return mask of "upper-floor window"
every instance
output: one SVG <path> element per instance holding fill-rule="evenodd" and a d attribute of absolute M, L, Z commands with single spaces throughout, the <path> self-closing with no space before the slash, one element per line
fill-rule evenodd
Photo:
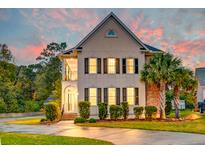
<path fill-rule="evenodd" d="M 101 72 L 101 58 L 85 58 L 84 62 L 85 68 L 85 74 L 100 74 Z"/>
<path fill-rule="evenodd" d="M 104 69 L 104 74 L 119 74 L 120 72 L 120 59 L 118 58 L 105 58 L 103 59 L 104 63 L 104 67 L 103 65 Z"/>
<path fill-rule="evenodd" d="M 97 73 L 97 58 L 89 58 L 89 72 L 90 74 L 94 74 Z"/>
<path fill-rule="evenodd" d="M 117 33 L 112 29 L 106 32 L 106 37 L 112 37 L 110 38 L 117 37 Z"/>
<path fill-rule="evenodd" d="M 122 61 L 122 73 L 124 74 L 128 73 L 129 74 L 138 74 L 138 59 L 136 58 L 123 58 Z"/>
<path fill-rule="evenodd" d="M 108 58 L 108 74 L 115 74 L 116 72 L 116 62 L 115 58 Z"/>
<path fill-rule="evenodd" d="M 134 59 L 132 58 L 128 58 L 127 61 L 127 73 L 134 73 Z"/>

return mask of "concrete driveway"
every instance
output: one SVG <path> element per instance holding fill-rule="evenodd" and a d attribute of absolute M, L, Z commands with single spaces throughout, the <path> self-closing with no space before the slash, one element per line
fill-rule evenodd
<path fill-rule="evenodd" d="M 8 118 L 6 119 L 0 119 L 0 132 L 14 132 L 21 133 L 44 134 L 66 136 L 83 137 L 92 138 L 110 141 L 115 144 L 126 144 L 133 145 L 140 144 L 149 145 L 153 144 L 158 145 L 162 145 L 160 144 L 166 145 L 173 144 L 177 145 L 190 144 L 188 145 L 195 144 L 201 144 L 205 145 L 205 135 L 186 133 L 171 132 L 159 131 L 140 130 L 134 129 L 109 128 L 89 127 L 83 127 L 77 126 L 73 124 L 73 121 L 62 121 L 57 124 L 48 126 L 46 125 L 19 125 L 9 124 L 3 123 L 9 120 L 13 120 L 13 118 Z"/>

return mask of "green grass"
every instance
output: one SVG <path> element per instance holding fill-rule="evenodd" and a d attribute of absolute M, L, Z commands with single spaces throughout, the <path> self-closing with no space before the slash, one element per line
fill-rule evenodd
<path fill-rule="evenodd" d="M 36 125 L 40 124 L 40 122 L 41 118 L 30 118 L 28 119 L 21 119 L 9 121 L 6 123 L 11 124 L 19 124 L 32 125 Z"/>
<path fill-rule="evenodd" d="M 42 135 L 26 134 L 8 133 L 0 132 L 0 137 L 2 146 L 3 145 L 110 145 L 113 143 L 109 142 L 100 140 L 84 138 L 80 137 L 68 137 L 60 136 Z"/>
<path fill-rule="evenodd" d="M 105 121 L 94 123 L 87 123 L 79 124 L 77 125 L 84 126 L 103 127 L 118 128 L 126 128 L 135 129 L 152 130 L 167 131 L 182 132 L 197 133 L 201 134 L 205 134 L 205 116 L 201 114 L 200 119 L 194 120 L 189 120 L 172 122 L 162 121 L 136 121 Z M 192 113 L 191 111 L 184 111 L 181 114 L 182 116 L 186 116 Z M 173 113 L 170 115 L 173 116 Z"/>

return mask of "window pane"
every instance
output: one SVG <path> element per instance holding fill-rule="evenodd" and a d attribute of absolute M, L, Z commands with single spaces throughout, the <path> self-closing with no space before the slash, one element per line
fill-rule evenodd
<path fill-rule="evenodd" d="M 128 59 L 127 60 L 127 73 L 134 73 L 134 59 L 130 58 Z"/>
<path fill-rule="evenodd" d="M 97 73 L 97 59 L 95 58 L 90 58 L 89 61 L 89 73 Z"/>
<path fill-rule="evenodd" d="M 108 58 L 108 73 L 111 74 L 115 74 L 116 72 L 116 65 L 115 58 Z"/>
<path fill-rule="evenodd" d="M 116 89 L 114 88 L 108 88 L 108 104 L 111 105 L 116 105 Z"/>
<path fill-rule="evenodd" d="M 129 105 L 134 105 L 134 88 L 127 88 L 127 101 Z"/>
<path fill-rule="evenodd" d="M 89 101 L 91 104 L 92 105 L 97 105 L 97 88 L 89 88 Z"/>

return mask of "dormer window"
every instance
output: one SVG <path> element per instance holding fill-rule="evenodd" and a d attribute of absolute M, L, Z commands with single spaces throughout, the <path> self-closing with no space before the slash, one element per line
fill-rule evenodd
<path fill-rule="evenodd" d="M 114 38 L 112 37 L 117 37 L 117 33 L 112 29 L 108 31 L 107 30 L 106 37 L 107 37 Z"/>

